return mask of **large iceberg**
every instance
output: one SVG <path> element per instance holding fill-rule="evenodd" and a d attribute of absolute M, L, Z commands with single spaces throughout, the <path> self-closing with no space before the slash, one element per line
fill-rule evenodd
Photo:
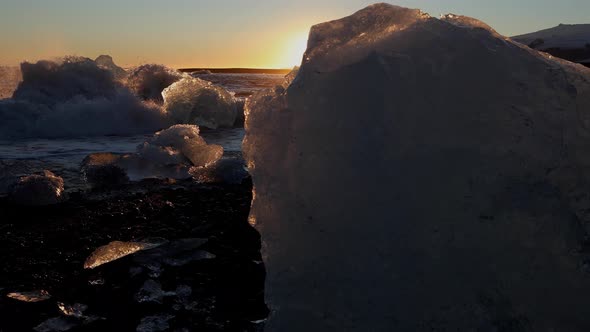
<path fill-rule="evenodd" d="M 267 273 L 266 297 L 272 312 L 266 327 L 267 331 L 551 331 L 590 331 L 590 213 L 590 157 L 590 70 L 535 51 L 502 36 L 480 21 L 452 14 L 435 19 L 418 10 L 377 3 L 346 18 L 313 26 L 300 70 L 291 83 L 254 96 L 246 105 L 246 136 L 243 147 L 255 187 L 250 220 L 261 233 Z"/>

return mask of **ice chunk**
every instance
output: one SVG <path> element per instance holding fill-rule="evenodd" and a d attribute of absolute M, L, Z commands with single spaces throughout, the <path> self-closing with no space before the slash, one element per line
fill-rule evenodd
<path fill-rule="evenodd" d="M 60 302 L 59 301 L 58 306 L 59 310 L 61 311 L 63 315 L 71 317 L 82 318 L 87 317 L 83 314 L 88 308 L 88 306 L 84 304 L 76 303 L 71 305 Z"/>
<path fill-rule="evenodd" d="M 137 156 L 133 159 L 123 162 L 129 165 L 130 172 L 142 174 L 145 178 L 149 173 L 158 174 L 164 174 L 176 178 L 186 178 L 190 177 L 189 171 L 193 167 L 205 167 L 216 162 L 223 154 L 223 147 L 216 145 L 208 145 L 203 138 L 199 136 L 199 128 L 194 125 L 175 125 L 165 130 L 158 132 L 150 139 L 138 147 Z"/>
<path fill-rule="evenodd" d="M 84 269 L 93 269 L 99 266 L 143 250 L 147 250 L 155 248 L 165 243 L 161 241 L 147 242 L 128 242 L 114 241 L 106 245 L 98 248 L 87 258 L 84 264 Z"/>
<path fill-rule="evenodd" d="M 51 298 L 51 296 L 48 291 L 42 290 L 38 290 L 40 291 L 20 292 L 14 292 L 7 294 L 7 297 L 24 302 L 28 302 L 33 303 L 45 301 Z"/>
<path fill-rule="evenodd" d="M 107 187 L 119 185 L 127 183 L 129 180 L 126 170 L 121 165 L 121 161 L 125 156 L 109 153 L 95 153 L 89 155 L 83 160 L 81 170 L 84 180 L 94 187 Z"/>
<path fill-rule="evenodd" d="M 139 154 L 148 159 L 163 163 L 181 163 L 186 160 L 196 167 L 206 166 L 215 162 L 223 155 L 223 147 L 216 145 L 208 145 L 205 141 L 199 134 L 199 128 L 195 125 L 176 125 L 159 132 L 138 149 Z"/>
<path fill-rule="evenodd" d="M 235 97 L 223 88 L 198 78 L 188 77 L 173 84 L 164 90 L 162 94 L 164 98 L 164 106 L 169 115 L 173 118 L 176 123 L 183 123 L 194 124 L 213 129 L 220 127 L 232 127 L 235 122 L 237 114 L 237 107 Z"/>
<path fill-rule="evenodd" d="M 147 279 L 143 285 L 134 298 L 140 303 L 162 303 L 164 297 L 169 296 L 174 296 L 177 294 L 174 292 L 164 292 L 160 283 L 151 279 Z"/>
<path fill-rule="evenodd" d="M 176 70 L 161 65 L 151 64 L 146 64 L 133 69 L 129 74 L 126 85 L 140 97 L 145 100 L 151 100 L 159 102 L 163 102 L 162 91 L 174 83 L 180 80 L 184 77 L 188 76 Z"/>
<path fill-rule="evenodd" d="M 124 69 L 120 67 L 115 64 L 112 57 L 108 55 L 100 55 L 94 60 L 95 62 L 99 67 L 110 71 L 115 78 L 115 79 L 120 80 L 125 79 L 128 75 L 127 71 Z"/>
<path fill-rule="evenodd" d="M 225 157 L 206 167 L 193 168 L 190 172 L 192 176 L 198 181 L 204 183 L 221 183 L 238 184 L 240 183 L 249 176 L 243 160 L 242 159 Z"/>
<path fill-rule="evenodd" d="M 41 173 L 22 177 L 18 180 L 10 192 L 10 198 L 18 204 L 27 205 L 48 205 L 60 203 L 64 200 L 64 182 L 62 178 L 47 170 L 46 170 Z"/>
<path fill-rule="evenodd" d="M 110 153 L 102 153 L 92 154 L 86 157 L 82 164 L 82 172 L 88 182 L 96 186 L 102 187 L 124 183 L 129 179 L 134 180 L 153 177 L 168 177 L 178 179 L 191 178 L 191 168 L 205 168 L 215 163 L 223 156 L 223 146 L 207 144 L 199 134 L 199 128 L 195 125 L 176 125 L 159 132 L 138 147 L 135 154 L 118 155 Z"/>
<path fill-rule="evenodd" d="M 578 268 L 589 258 L 585 239 L 590 230 L 588 185 L 590 181 L 590 131 L 590 69 L 553 59 L 500 36 L 478 21 L 461 17 L 431 18 L 420 12 L 379 3 L 346 18 L 313 27 L 303 64 L 290 86 L 256 94 L 247 102 L 244 153 L 255 185 L 250 219 L 262 235 L 263 258 L 267 269 L 265 295 L 272 312 L 265 329 L 271 331 L 371 331 L 478 330 L 481 325 L 500 330 L 510 325 L 526 330 L 590 331 L 587 295 L 590 291 L 590 278 Z"/>

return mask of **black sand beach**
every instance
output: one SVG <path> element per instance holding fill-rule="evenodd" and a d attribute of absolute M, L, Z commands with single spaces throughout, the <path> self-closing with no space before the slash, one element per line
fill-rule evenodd
<path fill-rule="evenodd" d="M 267 312 L 263 297 L 264 267 L 261 261 L 259 235 L 247 222 L 251 199 L 251 184 L 249 179 L 240 185 L 200 185 L 193 182 L 145 181 L 109 191 L 73 194 L 66 203 L 45 207 L 26 207 L 14 205 L 6 198 L 0 199 L 0 214 L 2 218 L 0 233 L 2 243 L 0 281 L 0 331 L 42 330 L 49 319 L 60 317 L 53 323 L 73 325 L 72 331 L 130 331 L 156 324 L 168 324 L 172 331 L 255 331 L 259 328 L 255 322 L 265 319 Z M 169 240 L 155 256 L 146 250 L 148 263 L 140 252 L 90 270 L 83 267 L 86 259 L 95 249 L 112 241 L 139 241 L 156 238 Z M 36 303 L 23 302 L 7 297 L 7 293 L 45 290 L 52 296 L 48 300 Z M 67 305 L 81 304 L 88 307 L 83 317 L 65 317 L 57 308 L 60 303 Z M 157 270 L 151 269 L 151 264 L 158 266 Z"/>

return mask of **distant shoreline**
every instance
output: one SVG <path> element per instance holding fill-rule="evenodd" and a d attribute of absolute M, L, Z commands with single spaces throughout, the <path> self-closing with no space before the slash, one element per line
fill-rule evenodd
<path fill-rule="evenodd" d="M 231 73 L 252 74 L 283 74 L 285 75 L 292 71 L 289 69 L 269 69 L 247 68 L 182 68 L 178 71 L 189 73 L 199 71 L 203 71 L 207 70 L 213 73 Z"/>

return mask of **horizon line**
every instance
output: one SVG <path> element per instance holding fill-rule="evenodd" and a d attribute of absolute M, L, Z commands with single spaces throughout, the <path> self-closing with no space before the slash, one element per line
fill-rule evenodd
<path fill-rule="evenodd" d="M 241 73 L 272 72 L 283 73 L 287 73 L 291 72 L 294 68 L 273 68 L 251 67 L 217 67 L 213 68 L 203 67 L 185 67 L 181 68 L 177 68 L 178 71 L 185 72 L 192 72 L 201 70 L 205 70 L 210 71 L 213 73 L 222 73 L 226 72 Z"/>

